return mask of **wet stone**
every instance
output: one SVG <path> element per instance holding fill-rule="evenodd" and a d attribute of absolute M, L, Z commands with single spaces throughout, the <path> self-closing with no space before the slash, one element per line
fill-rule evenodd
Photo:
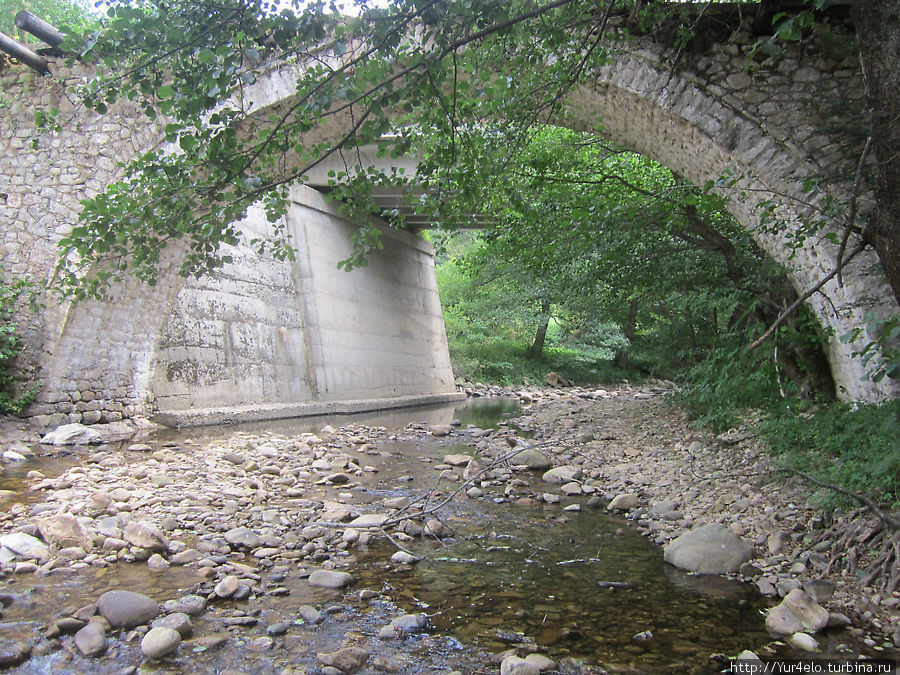
<path fill-rule="evenodd" d="M 277 622 L 270 625 L 266 628 L 266 634 L 270 636 L 277 636 L 284 635 L 289 629 L 291 625 L 290 622 L 280 621 L 282 622 Z"/>
<path fill-rule="evenodd" d="M 154 659 L 159 659 L 175 651 L 181 643 L 182 638 L 178 631 L 172 628 L 164 627 L 156 627 L 150 629 L 141 641 L 141 651 L 147 658 Z"/>
<path fill-rule="evenodd" d="M 121 590 L 112 590 L 104 593 L 97 599 L 97 609 L 102 616 L 107 619 L 112 627 L 129 629 L 140 625 L 147 624 L 159 614 L 161 608 L 152 598 L 137 592 Z"/>
<path fill-rule="evenodd" d="M 104 652 L 107 647 L 107 638 L 106 633 L 102 625 L 98 622 L 92 621 L 79 630 L 74 637 L 74 642 L 79 651 L 86 656 L 96 656 Z"/>
<path fill-rule="evenodd" d="M 252 652 L 262 652 L 271 650 L 274 646 L 275 643 L 272 637 L 265 636 L 263 637 L 259 637 L 249 641 L 246 645 L 246 649 Z"/>
<path fill-rule="evenodd" d="M 408 614 L 395 618 L 390 622 L 390 626 L 395 628 L 404 633 L 415 633 L 424 629 L 427 625 L 427 618 L 422 614 Z"/>
<path fill-rule="evenodd" d="M 27 641 L 12 639 L 0 636 L 0 668 L 6 668 L 21 664 L 30 656 L 31 648 Z"/>
<path fill-rule="evenodd" d="M 355 673 L 363 667 L 368 660 L 370 655 L 368 651 L 355 647 L 349 647 L 330 653 L 319 653 L 316 657 L 317 661 L 324 666 L 329 666 L 337 669 L 341 672 L 347 674 Z"/>
<path fill-rule="evenodd" d="M 309 605 L 304 605 L 299 608 L 298 613 L 301 619 L 307 624 L 318 625 L 324 621 L 325 617 L 320 611 Z"/>

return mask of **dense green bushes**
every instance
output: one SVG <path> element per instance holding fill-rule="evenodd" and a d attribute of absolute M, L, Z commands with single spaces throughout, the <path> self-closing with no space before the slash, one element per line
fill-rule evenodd
<path fill-rule="evenodd" d="M 0 414 L 18 414 L 33 401 L 38 387 L 32 387 L 22 392 L 18 391 L 18 384 L 14 376 L 13 369 L 14 360 L 20 352 L 23 346 L 18 331 L 18 324 L 15 319 L 16 313 L 21 304 L 22 296 L 30 292 L 31 286 L 27 281 L 19 279 L 10 282 L 6 280 L 0 268 Z"/>
<path fill-rule="evenodd" d="M 900 506 L 900 406 L 900 400 L 894 400 L 878 406 L 861 406 L 854 408 L 840 402 L 816 407 L 802 414 L 772 414 L 765 418 L 758 428 L 775 456 L 786 466 L 810 473 L 820 480 L 871 496 L 876 501 L 895 507 Z"/>

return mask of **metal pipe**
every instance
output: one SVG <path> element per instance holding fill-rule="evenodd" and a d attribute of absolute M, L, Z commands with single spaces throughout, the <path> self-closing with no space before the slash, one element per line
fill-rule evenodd
<path fill-rule="evenodd" d="M 26 10 L 20 10 L 16 15 L 14 21 L 16 27 L 37 37 L 55 49 L 64 41 L 66 36 L 51 25 Z"/>
<path fill-rule="evenodd" d="M 41 74 L 45 74 L 49 72 L 48 62 L 40 56 L 4 34 L 0 32 L 0 49 L 21 62 L 27 65 Z"/>

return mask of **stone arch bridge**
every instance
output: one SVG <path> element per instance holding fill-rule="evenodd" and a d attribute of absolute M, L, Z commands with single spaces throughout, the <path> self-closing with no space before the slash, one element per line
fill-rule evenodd
<path fill-rule="evenodd" d="M 240 225 L 245 241 L 230 251 L 234 261 L 212 276 L 193 281 L 177 277 L 178 248 L 165 253 L 159 282 L 152 288 L 133 280 L 118 285 L 107 302 L 58 303 L 47 297 L 43 310 L 24 325 L 27 349 L 21 360 L 24 373 L 45 383 L 30 413 L 42 427 L 70 421 L 99 422 L 155 413 L 169 423 L 186 424 L 390 407 L 453 397 L 454 387 L 429 244 L 413 233 L 386 229 L 388 243 L 367 268 L 342 273 L 335 264 L 349 254 L 348 234 L 354 229 L 320 193 L 329 167 L 323 164 L 306 185 L 294 185 L 286 226 L 301 254 L 293 264 L 258 255 L 248 241 L 269 230 L 261 211 L 253 209 Z M 796 226 L 811 212 L 803 180 L 815 175 L 845 175 L 848 182 L 830 185 L 837 198 L 847 198 L 860 147 L 855 111 L 863 109 L 864 88 L 856 59 L 809 49 L 786 54 L 773 68 L 747 68 L 752 35 L 744 29 L 704 53 L 684 55 L 677 70 L 668 65 L 656 44 L 638 41 L 621 48 L 604 72 L 571 95 L 564 124 L 581 130 L 596 131 L 658 161 L 699 185 L 732 172 L 739 180 L 729 189 L 729 209 L 772 258 L 786 266 L 798 291 L 806 290 L 834 268 L 838 247 L 819 242 L 790 259 L 784 233 L 766 233 L 760 226 L 759 201 L 776 200 L 780 218 Z M 119 161 L 161 144 L 161 133 L 125 105 L 101 117 L 75 108 L 64 95 L 65 85 L 90 74 L 82 67 L 51 64 L 52 77 L 42 78 L 17 67 L 0 74 L 0 262 L 6 274 L 45 281 L 55 268 L 57 242 L 77 221 L 80 199 L 101 190 L 120 175 Z M 861 323 L 866 311 L 885 316 L 898 312 L 874 253 L 856 257 L 844 272 L 844 284 L 830 283 L 808 302 L 822 326 L 830 331 L 829 354 L 833 375 L 843 398 L 874 401 L 898 394 L 897 384 L 864 380 L 864 367 L 836 337 Z M 274 67 L 249 95 L 261 111 L 287 103 L 294 94 L 296 66 Z M 34 110 L 56 108 L 72 120 L 59 132 L 43 132 L 34 148 Z M 844 125 L 834 124 L 835 110 L 844 111 Z M 388 206 L 392 195 L 377 195 Z"/>

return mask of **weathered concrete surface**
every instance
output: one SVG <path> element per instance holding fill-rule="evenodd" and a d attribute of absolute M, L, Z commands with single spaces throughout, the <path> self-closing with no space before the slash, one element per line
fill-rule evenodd
<path fill-rule="evenodd" d="M 256 209 L 240 224 L 246 242 L 228 251 L 234 261 L 214 275 L 186 282 L 173 302 L 156 355 L 151 388 L 160 419 L 199 420 L 209 415 L 171 417 L 181 411 L 244 407 L 239 416 L 287 416 L 288 412 L 311 414 L 340 411 L 341 406 L 329 408 L 305 402 L 368 401 L 344 406 L 354 410 L 409 405 L 409 400 L 432 402 L 455 390 L 429 243 L 411 233 L 384 229 L 384 248 L 371 255 L 369 265 L 345 273 L 337 264 L 352 254 L 349 235 L 357 228 L 339 216 L 336 207 L 311 188 L 296 185 L 291 192 L 292 205 L 288 214 L 288 231 L 299 253 L 293 262 L 259 256 L 246 241 L 268 234 L 268 224 L 261 209 Z"/>

